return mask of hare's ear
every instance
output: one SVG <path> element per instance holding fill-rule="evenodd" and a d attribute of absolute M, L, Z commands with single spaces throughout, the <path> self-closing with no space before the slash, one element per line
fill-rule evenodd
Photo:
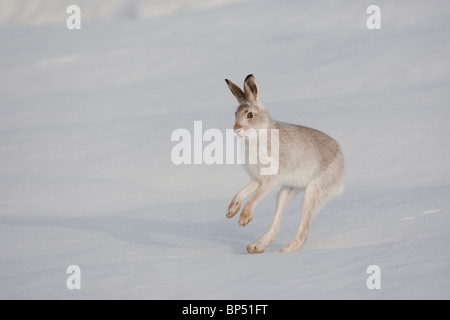
<path fill-rule="evenodd" d="M 256 82 L 253 75 L 251 74 L 247 76 L 244 82 L 244 92 L 245 96 L 249 101 L 254 102 L 258 99 L 258 95 L 257 97 L 258 92 L 258 88 L 256 84 Z"/>
<path fill-rule="evenodd" d="M 246 100 L 245 97 L 244 92 L 236 85 L 232 82 L 227 79 L 225 79 L 226 82 L 231 91 L 239 103 L 241 104 Z"/>

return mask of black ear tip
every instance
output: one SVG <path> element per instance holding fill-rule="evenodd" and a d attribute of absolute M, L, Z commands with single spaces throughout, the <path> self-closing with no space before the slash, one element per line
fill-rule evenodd
<path fill-rule="evenodd" d="M 225 81 L 228 85 L 229 84 L 229 80 L 227 79 L 225 79 Z"/>
<path fill-rule="evenodd" d="M 253 74 L 249 74 L 245 79 L 246 82 L 249 78 L 254 78 Z"/>

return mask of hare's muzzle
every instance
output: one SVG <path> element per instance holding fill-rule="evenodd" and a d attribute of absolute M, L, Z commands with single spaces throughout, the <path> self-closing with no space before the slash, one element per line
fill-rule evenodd
<path fill-rule="evenodd" d="M 236 135 L 240 136 L 238 137 L 243 137 L 245 135 L 245 131 L 242 127 L 240 123 L 236 122 L 234 126 L 234 130 Z"/>
<path fill-rule="evenodd" d="M 243 137 L 245 135 L 245 131 L 241 128 L 237 128 L 237 130 L 235 127 L 235 131 L 234 129 L 236 135 L 240 136 L 238 137 Z"/>

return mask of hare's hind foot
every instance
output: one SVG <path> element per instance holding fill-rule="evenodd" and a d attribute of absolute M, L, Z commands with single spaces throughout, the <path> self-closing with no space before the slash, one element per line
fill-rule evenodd
<path fill-rule="evenodd" d="M 276 237 L 278 233 L 278 229 L 272 228 L 270 228 L 260 239 L 253 243 L 248 246 L 247 247 L 247 251 L 250 253 L 263 253 L 270 245 L 274 240 Z"/>
<path fill-rule="evenodd" d="M 254 254 L 258 254 L 262 253 L 266 250 L 270 243 L 269 244 L 265 243 L 261 243 L 261 241 L 257 241 L 247 246 L 247 249 L 248 253 Z"/>

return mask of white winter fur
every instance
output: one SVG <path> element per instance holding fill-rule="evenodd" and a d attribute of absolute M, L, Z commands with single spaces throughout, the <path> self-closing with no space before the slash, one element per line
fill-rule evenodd
<path fill-rule="evenodd" d="M 328 199 L 341 192 L 343 188 L 344 164 L 342 152 L 338 143 L 327 135 L 317 130 L 297 125 L 280 122 L 272 120 L 264 106 L 258 101 L 258 89 L 253 75 L 248 75 L 244 82 L 244 91 L 227 79 L 226 81 L 231 91 L 238 101 L 239 106 L 236 112 L 235 132 L 240 136 L 245 136 L 245 132 L 249 129 L 265 129 L 269 132 L 273 129 L 279 130 L 279 165 L 278 173 L 274 175 L 261 175 L 260 171 L 261 167 L 259 163 L 251 165 L 246 162 L 245 167 L 252 178 L 251 182 L 235 195 L 228 208 L 226 216 L 231 218 L 238 213 L 244 200 L 253 194 L 252 198 L 245 204 L 239 219 L 239 225 L 245 226 L 252 220 L 254 209 L 260 200 L 276 187 L 281 186 L 274 219 L 267 231 L 260 239 L 247 247 L 248 253 L 263 253 L 278 234 L 282 216 L 288 202 L 297 194 L 304 191 L 304 195 L 301 221 L 298 231 L 293 240 L 277 252 L 290 252 L 299 250 L 306 241 L 311 220 Z"/>

